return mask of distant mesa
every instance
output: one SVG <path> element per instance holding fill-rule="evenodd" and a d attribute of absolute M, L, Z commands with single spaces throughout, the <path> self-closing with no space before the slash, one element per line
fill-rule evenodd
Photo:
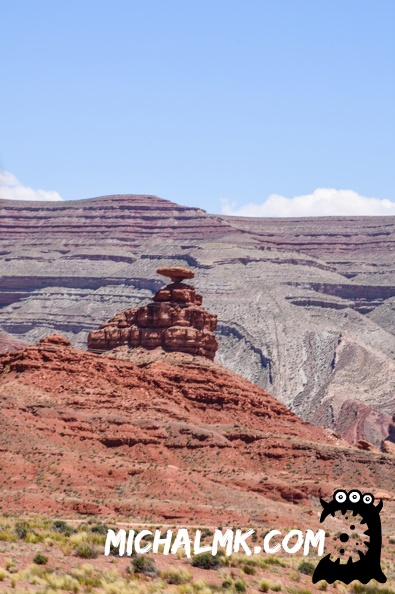
<path fill-rule="evenodd" d="M 195 273 L 191 270 L 181 267 L 158 268 L 157 273 L 170 278 L 172 283 L 159 290 L 153 297 L 153 302 L 139 308 L 133 308 L 120 313 L 104 324 L 98 330 L 88 333 L 88 349 L 95 351 L 109 351 L 121 346 L 132 348 L 140 347 L 151 350 L 157 348 L 161 348 L 165 351 L 174 352 L 181 352 L 204 357 L 213 360 L 218 347 L 218 343 L 214 333 L 217 323 L 217 316 L 206 311 L 202 306 L 202 296 L 196 292 L 195 286 L 181 282 L 193 278 Z"/>

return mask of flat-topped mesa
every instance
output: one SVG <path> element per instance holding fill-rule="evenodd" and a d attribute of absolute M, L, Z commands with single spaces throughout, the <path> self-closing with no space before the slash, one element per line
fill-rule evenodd
<path fill-rule="evenodd" d="M 217 316 L 207 312 L 202 306 L 202 296 L 196 292 L 195 287 L 181 281 L 195 277 L 193 271 L 182 267 L 158 268 L 158 273 L 171 278 L 173 282 L 158 291 L 153 298 L 153 303 L 137 308 L 133 308 L 120 313 L 103 325 L 98 330 L 90 332 L 88 336 L 88 349 L 107 351 L 120 346 L 127 346 L 131 348 L 142 347 L 148 349 L 161 348 L 166 351 L 177 352 L 182 352 L 205 357 L 213 360 L 218 347 L 217 339 L 213 333 L 217 324 Z"/>

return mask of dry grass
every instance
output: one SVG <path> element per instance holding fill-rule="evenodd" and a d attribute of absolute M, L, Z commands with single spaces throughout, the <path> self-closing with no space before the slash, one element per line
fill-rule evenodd
<path fill-rule="evenodd" d="M 112 555 L 105 557 L 103 553 L 107 527 L 100 521 L 91 521 L 73 525 L 37 517 L 22 521 L 18 518 L 0 517 L 0 592 L 7 594 L 86 594 L 154 594 L 162 592 L 173 594 L 212 594 L 216 593 L 233 594 L 238 593 L 281 592 L 285 594 L 317 594 L 325 590 L 329 594 L 395 594 L 395 553 L 392 546 L 386 542 L 383 568 L 388 578 L 387 584 L 379 585 L 374 582 L 364 586 L 357 582 L 349 586 L 339 583 L 330 585 L 325 582 L 313 585 L 310 576 L 298 570 L 307 559 L 297 555 L 267 555 L 247 557 L 243 554 L 221 555 L 221 567 L 208 570 L 195 567 L 185 555 L 153 556 L 158 567 L 158 573 L 154 578 L 133 571 L 130 558 Z M 40 555 L 48 558 L 48 562 L 41 565 L 33 562 L 34 557 L 39 559 Z M 86 551 L 94 551 L 93 558 L 86 561 Z M 315 565 L 318 559 L 312 555 L 307 560 Z M 205 534 L 209 543 L 211 533 L 208 529 Z M 116 528 L 112 523 L 108 527 Z"/>

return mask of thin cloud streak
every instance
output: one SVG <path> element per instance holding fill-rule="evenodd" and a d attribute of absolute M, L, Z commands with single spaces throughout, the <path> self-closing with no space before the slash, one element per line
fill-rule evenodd
<path fill-rule="evenodd" d="M 0 174 L 0 199 L 13 200 L 40 201 L 63 201 L 62 197 L 58 192 L 39 189 L 34 189 L 24 185 L 11 173 L 3 170 Z"/>
<path fill-rule="evenodd" d="M 262 204 L 250 203 L 240 206 L 233 202 L 225 199 L 221 199 L 221 206 L 222 214 L 228 215 L 252 217 L 301 217 L 334 216 L 376 216 L 395 215 L 395 202 L 389 200 L 363 196 L 351 190 L 338 190 L 330 188 L 317 188 L 313 193 L 289 198 L 275 194 L 270 195 Z"/>

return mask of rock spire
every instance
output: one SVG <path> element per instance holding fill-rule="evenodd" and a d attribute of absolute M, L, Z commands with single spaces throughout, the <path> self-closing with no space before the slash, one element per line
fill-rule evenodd
<path fill-rule="evenodd" d="M 188 353 L 214 359 L 218 344 L 214 333 L 217 323 L 217 316 L 206 311 L 202 306 L 202 296 L 197 293 L 194 286 L 183 282 L 194 277 L 194 272 L 186 268 L 178 267 L 158 268 L 157 273 L 170 278 L 172 282 L 160 290 L 154 295 L 152 303 L 138 308 L 133 308 L 120 313 L 96 330 L 89 333 L 88 338 L 88 348 L 92 350 L 111 350 L 117 347 L 126 345 L 131 348 L 140 347 L 147 349 L 161 348 L 166 351 L 176 351 Z"/>

